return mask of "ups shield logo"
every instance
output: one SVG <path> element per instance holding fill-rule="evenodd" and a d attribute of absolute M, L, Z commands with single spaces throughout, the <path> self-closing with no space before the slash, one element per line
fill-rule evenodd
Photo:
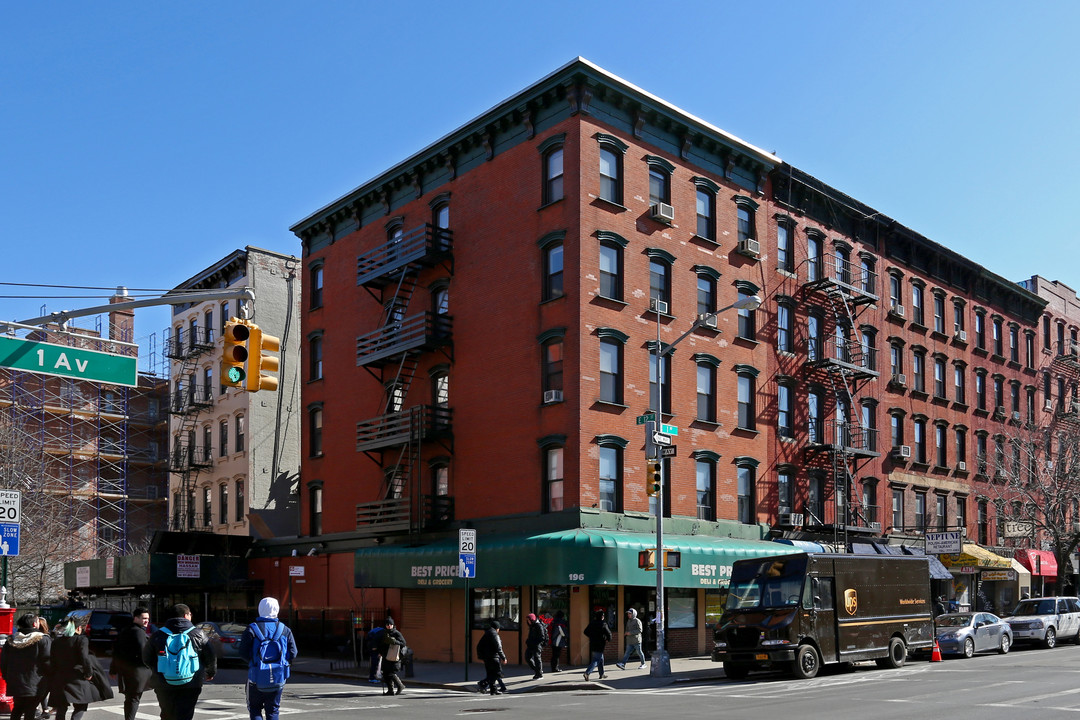
<path fill-rule="evenodd" d="M 855 615 L 858 607 L 857 592 L 855 589 L 850 588 L 845 590 L 844 597 L 844 605 L 845 609 L 849 615 Z"/>

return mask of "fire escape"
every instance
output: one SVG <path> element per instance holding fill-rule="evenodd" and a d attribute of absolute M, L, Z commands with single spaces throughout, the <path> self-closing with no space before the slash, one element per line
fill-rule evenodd
<path fill-rule="evenodd" d="M 169 472 L 180 476 L 177 489 L 181 500 L 173 510 L 173 516 L 170 520 L 170 530 L 195 530 L 209 527 L 209 518 L 197 515 L 195 511 L 195 491 L 197 476 L 200 471 L 213 466 L 212 449 L 206 438 L 200 444 L 195 436 L 199 412 L 213 406 L 213 388 L 197 382 L 196 370 L 203 355 L 215 349 L 211 328 L 194 327 L 186 331 L 167 333 L 165 348 L 166 357 L 173 361 L 172 370 L 174 380 L 169 396 L 169 412 L 174 418 L 171 440 L 173 444 L 169 457 Z"/>
<path fill-rule="evenodd" d="M 877 349 L 863 339 L 856 319 L 863 311 L 877 302 L 877 276 L 872 270 L 852 264 L 846 253 L 839 250 L 835 255 L 808 259 L 805 265 L 806 278 L 802 288 L 805 301 L 818 320 L 817 337 L 811 337 L 803 371 L 809 381 L 826 389 L 827 395 L 808 423 L 807 466 L 825 475 L 820 492 L 827 497 L 830 477 L 832 481 L 832 503 L 826 503 L 823 496 L 806 507 L 804 528 L 824 534 L 831 531 L 834 543 L 847 545 L 849 532 L 869 533 L 879 531 L 876 517 L 868 517 L 876 508 L 863 509 L 861 503 L 851 501 L 854 482 L 859 465 L 878 456 L 876 429 L 864 426 L 861 410 L 855 399 L 862 385 L 879 376 Z"/>
<path fill-rule="evenodd" d="M 421 470 L 422 447 L 436 442 L 452 455 L 453 445 L 451 414 L 445 388 L 437 384 L 430 403 L 411 402 L 420 392 L 412 390 L 420 362 L 430 353 L 439 352 L 452 362 L 452 321 L 445 308 L 412 302 L 421 270 L 441 265 L 453 275 L 452 231 L 427 224 L 393 237 L 387 243 L 357 257 L 357 281 L 383 308 L 378 328 L 357 338 L 355 361 L 386 388 L 385 398 L 380 402 L 377 415 L 356 423 L 356 447 L 379 466 L 384 480 L 376 500 L 356 505 L 356 532 L 376 536 L 398 533 L 414 533 L 443 526 L 453 520 L 453 497 L 424 491 Z"/>

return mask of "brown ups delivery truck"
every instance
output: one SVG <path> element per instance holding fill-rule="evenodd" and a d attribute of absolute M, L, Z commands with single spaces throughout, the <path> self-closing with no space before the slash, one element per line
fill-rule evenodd
<path fill-rule="evenodd" d="M 928 559 L 923 557 L 803 553 L 734 562 L 725 611 L 715 630 L 712 660 L 724 663 L 725 674 L 732 679 L 744 679 L 751 670 L 789 669 L 798 678 L 813 678 L 823 664 L 874 660 L 882 667 L 901 667 L 910 651 L 932 648 L 934 635 Z"/>

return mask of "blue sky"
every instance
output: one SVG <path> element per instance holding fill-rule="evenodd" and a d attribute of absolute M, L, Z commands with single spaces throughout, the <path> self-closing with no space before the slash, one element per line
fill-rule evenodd
<path fill-rule="evenodd" d="M 300 254 L 288 226 L 579 55 L 767 151 L 1011 280 L 1038 273 L 1080 290 L 1080 266 L 1071 222 L 1080 185 L 1078 62 L 1073 35 L 1080 24 L 1080 3 L 1072 2 L 741 2 L 422 2 L 61 2 L 44 0 L 0 6 L 0 243 L 4 258 L 0 282 L 166 289 L 247 244 Z M 0 311 L 0 318 L 17 320 L 49 311 L 100 304 L 99 298 L 24 298 L 28 295 L 90 295 L 94 293 L 0 286 Z M 139 310 L 136 317 L 138 340 L 162 331 L 170 319 L 165 310 Z"/>

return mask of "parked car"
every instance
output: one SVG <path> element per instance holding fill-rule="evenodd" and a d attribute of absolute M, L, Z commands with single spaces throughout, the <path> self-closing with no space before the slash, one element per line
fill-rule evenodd
<path fill-rule="evenodd" d="M 1071 639 L 1080 641 L 1080 598 L 1070 596 L 1033 598 L 1020 601 L 1009 617 L 1004 618 L 1011 628 L 1015 642 L 1043 643 L 1047 648 L 1053 648 L 1060 640 Z"/>
<path fill-rule="evenodd" d="M 1005 655 L 1012 646 L 1013 632 L 1010 625 L 992 613 L 976 612 L 974 613 L 951 613 L 938 616 L 935 621 L 937 639 L 942 653 L 962 655 L 967 658 L 972 657 L 976 652 L 995 651 Z"/>
<path fill-rule="evenodd" d="M 123 611 L 85 608 L 71 611 L 64 618 L 71 618 L 77 623 L 86 623 L 87 628 L 84 632 L 88 636 L 91 650 L 98 654 L 106 654 L 111 652 L 114 643 L 120 631 L 133 622 L 132 613 Z"/>
<path fill-rule="evenodd" d="M 240 661 L 239 650 L 239 642 L 248 624 L 226 622 L 220 623 L 209 621 L 200 623 L 196 626 L 209 638 L 220 660 L 233 660 Z"/>

